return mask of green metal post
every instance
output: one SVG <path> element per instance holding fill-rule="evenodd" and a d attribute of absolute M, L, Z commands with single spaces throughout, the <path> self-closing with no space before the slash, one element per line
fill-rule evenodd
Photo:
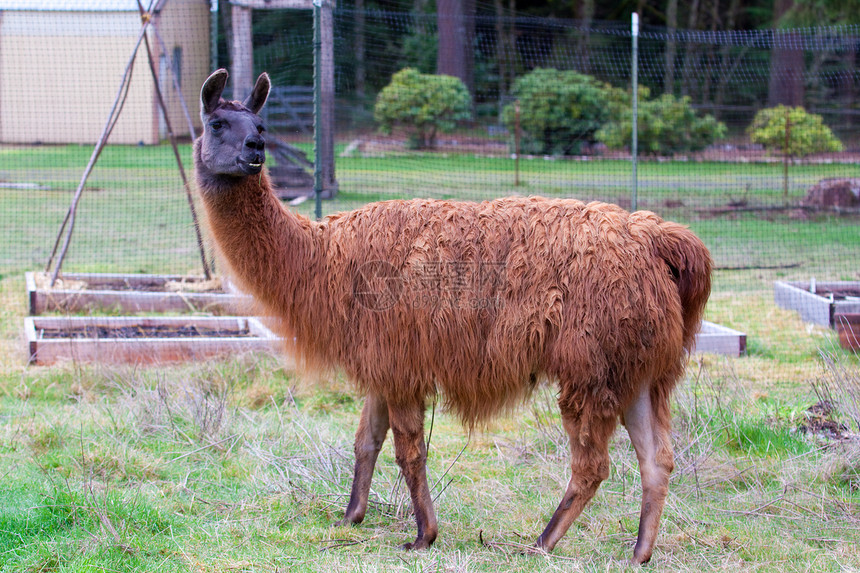
<path fill-rule="evenodd" d="M 323 174 L 321 157 L 322 139 L 322 39 L 321 22 L 322 4 L 323 0 L 313 0 L 313 21 L 314 79 L 314 176 L 315 214 L 317 219 L 322 219 L 322 206 Z"/>
<path fill-rule="evenodd" d="M 638 162 L 638 48 L 639 26 L 639 14 L 634 12 L 632 15 L 632 75 L 632 139 L 631 144 L 632 166 L 632 184 L 631 211 L 636 211 L 638 208 L 638 176 L 637 172 Z"/>

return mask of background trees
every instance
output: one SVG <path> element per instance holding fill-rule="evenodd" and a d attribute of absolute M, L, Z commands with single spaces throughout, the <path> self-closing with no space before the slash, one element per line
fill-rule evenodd
<path fill-rule="evenodd" d="M 742 135 L 758 110 L 767 105 L 799 105 L 823 115 L 826 124 L 847 131 L 860 116 L 860 76 L 857 72 L 858 43 L 849 27 L 835 32 L 820 25 L 860 22 L 860 0 L 643 0 L 601 3 L 585 0 L 339 0 L 336 12 L 337 93 L 340 101 L 350 101 L 352 106 L 340 108 L 352 127 L 370 126 L 375 98 L 399 70 L 409 67 L 425 74 L 448 75 L 460 79 L 471 95 L 473 116 L 478 123 L 503 123 L 502 111 L 514 100 L 516 82 L 537 69 L 551 68 L 590 75 L 617 88 L 629 89 L 629 16 L 636 9 L 641 15 L 643 34 L 640 44 L 640 85 L 649 88 L 652 95 L 669 94 L 688 103 L 702 118 L 709 114 L 729 127 L 729 135 Z M 272 70 L 275 85 L 309 85 L 313 82 L 310 44 L 311 12 L 292 10 L 254 12 L 255 71 Z M 229 4 L 222 1 L 222 25 L 229 38 Z M 221 49 L 221 65 L 229 67 L 229 51 Z"/>

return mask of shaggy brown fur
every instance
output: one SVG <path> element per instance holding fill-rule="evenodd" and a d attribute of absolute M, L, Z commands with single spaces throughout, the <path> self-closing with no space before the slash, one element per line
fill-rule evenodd
<path fill-rule="evenodd" d="M 703 244 L 688 229 L 647 212 L 629 213 L 614 205 L 539 198 L 510 198 L 480 203 L 424 200 L 380 202 L 315 222 L 286 210 L 272 193 L 267 175 L 253 167 L 260 161 L 236 159 L 258 151 L 256 116 L 268 92 L 268 78 L 263 75 L 245 105 L 219 100 L 227 75 L 221 70 L 208 79 L 201 94 L 205 132 L 195 145 L 196 172 L 212 235 L 238 284 L 256 297 L 266 313 L 278 317 L 280 334 L 295 344 L 294 351 L 311 366 L 342 368 L 368 397 L 356 437 L 355 480 L 343 524 L 363 520 L 375 459 L 390 426 L 393 432 L 396 456 L 412 495 L 419 533 L 411 548 L 429 547 L 438 530 L 424 470 L 423 420 L 426 400 L 438 394 L 469 428 L 521 403 L 542 378 L 557 382 L 564 427 L 570 436 L 573 476 L 559 506 L 536 544 L 551 550 L 609 472 L 608 442 L 620 418 L 626 425 L 638 455 L 643 479 L 642 515 L 634 562 L 650 559 L 672 468 L 669 397 L 683 370 L 684 353 L 691 348 L 710 289 L 711 258 Z M 229 133 L 213 134 L 210 125 L 230 117 Z"/>

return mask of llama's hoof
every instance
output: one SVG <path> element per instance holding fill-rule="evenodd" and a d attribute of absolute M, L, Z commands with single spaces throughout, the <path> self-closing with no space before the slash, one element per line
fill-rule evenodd
<path fill-rule="evenodd" d="M 345 517 L 341 519 L 332 523 L 331 526 L 332 527 L 352 526 L 356 525 L 361 522 Z"/>
<path fill-rule="evenodd" d="M 423 539 L 416 539 L 415 542 L 406 543 L 400 546 L 401 549 L 405 551 L 410 551 L 426 549 L 430 548 L 430 543 Z"/>
<path fill-rule="evenodd" d="M 647 565 L 651 558 L 650 554 L 646 555 L 638 556 L 634 553 L 633 557 L 631 559 L 631 564 L 638 566 L 642 566 Z"/>
<path fill-rule="evenodd" d="M 542 535 L 538 537 L 533 545 L 522 550 L 521 555 L 534 555 L 536 554 L 541 555 L 546 555 L 552 551 L 553 547 L 547 547 Z"/>
<path fill-rule="evenodd" d="M 537 542 L 533 545 L 525 548 L 520 551 L 519 555 L 547 555 L 549 552 L 541 543 Z"/>

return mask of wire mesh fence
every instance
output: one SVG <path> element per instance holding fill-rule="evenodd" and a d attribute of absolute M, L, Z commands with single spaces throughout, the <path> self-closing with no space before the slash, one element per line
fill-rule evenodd
<path fill-rule="evenodd" d="M 717 264 L 715 295 L 772 291 L 774 281 L 860 281 L 860 172 L 858 168 L 858 30 L 854 25 L 809 29 L 715 32 L 643 28 L 639 40 L 638 76 L 640 84 L 638 207 L 690 225 L 710 248 Z M 143 28 L 136 3 L 88 3 L 86 11 L 72 1 L 34 10 L 30 4 L 0 3 L 0 276 L 44 268 L 112 105 L 122 105 L 119 119 L 83 190 L 64 271 L 200 273 L 201 263 L 192 217 L 167 131 L 171 125 L 186 172 L 191 170 L 191 137 L 199 126 L 197 92 L 214 64 L 230 68 L 231 16 L 228 9 L 212 14 L 208 2 L 177 0 L 165 3 L 144 35 L 154 56 L 151 70 L 143 48 L 130 60 Z M 479 15 L 457 23 L 471 47 L 456 55 L 469 95 L 468 119 L 449 131 L 438 131 L 428 147 L 416 142 L 413 123 L 400 123 L 384 134 L 373 108 L 378 96 L 401 68 L 431 74 L 444 65 L 441 39 L 450 25 L 435 15 L 340 8 L 335 10 L 336 160 L 337 193 L 322 204 L 325 215 L 378 200 L 423 197 L 481 200 L 513 194 L 567 197 L 631 205 L 631 153 L 624 129 L 630 115 L 631 39 L 629 24 Z M 271 144 L 282 150 L 269 158 L 290 208 L 312 217 L 312 129 L 313 42 L 311 10 L 262 10 L 253 12 L 254 72 L 268 71 L 275 87 L 267 117 Z M 811 129 L 784 109 L 777 114 L 776 137 L 756 137 L 751 128 L 759 111 L 779 104 L 801 107 L 821 119 L 839 145 L 784 152 L 790 141 L 806 141 Z M 553 79 L 535 93 L 525 79 L 544 68 L 591 77 L 599 100 L 557 100 Z M 547 125 L 539 114 L 588 119 L 587 128 Z M 693 122 L 710 117 L 704 133 L 691 133 Z M 130 62 L 133 76 L 125 93 L 120 80 Z M 537 108 L 526 109 L 526 94 L 537 97 Z M 157 90 L 165 97 L 166 117 L 157 103 Z M 519 123 L 513 110 L 522 105 Z"/>

